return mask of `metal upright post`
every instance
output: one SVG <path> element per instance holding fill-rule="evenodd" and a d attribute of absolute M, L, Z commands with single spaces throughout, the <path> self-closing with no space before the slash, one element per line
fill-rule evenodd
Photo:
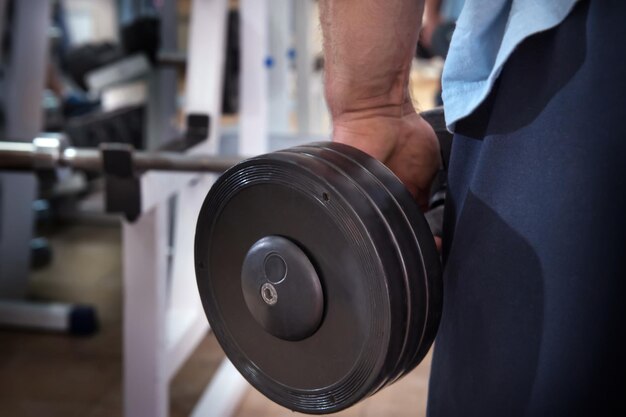
<path fill-rule="evenodd" d="M 295 23 L 295 42 L 297 78 L 297 114 L 298 132 L 302 135 L 311 135 L 313 129 L 311 117 L 312 111 L 312 104 L 311 85 L 314 62 L 312 51 L 311 21 L 315 3 L 310 0 L 296 0 L 294 5 Z"/>
<path fill-rule="evenodd" d="M 3 64 L 6 69 L 3 84 L 4 93 L 2 98 L 5 115 L 5 127 L 3 135 L 9 138 L 34 138 L 41 130 L 43 121 L 42 100 L 48 56 L 48 37 L 50 22 L 51 2 L 35 0 L 14 1 L 14 12 L 12 24 L 10 54 Z M 23 298 L 26 293 L 30 268 L 30 241 L 32 237 L 34 219 L 32 206 L 36 193 L 36 179 L 33 173 L 1 173 L 0 178 L 0 298 L 11 299 Z"/>
<path fill-rule="evenodd" d="M 175 120 L 177 108 L 177 102 L 174 98 L 178 96 L 177 68 L 170 66 L 161 66 L 157 65 L 151 72 L 148 78 L 148 95 L 149 99 L 146 106 L 147 118 L 146 129 L 146 149 L 153 150 L 158 148 L 176 136 L 177 132 Z M 176 1 L 163 1 L 159 9 L 160 23 L 160 49 L 169 52 L 177 50 L 177 18 Z"/>
<path fill-rule="evenodd" d="M 0 173 L 0 295 L 1 325 L 78 333 L 89 333 L 96 329 L 95 315 L 91 309 L 67 303 L 34 302 L 23 299 L 27 292 L 30 267 L 30 246 L 34 225 L 34 218 L 32 204 L 36 196 L 37 181 L 33 173 L 16 173 Z M 51 23 L 51 1 L 24 0 L 13 2 L 14 7 L 11 25 L 11 39 L 10 52 L 2 64 L 6 70 L 3 82 L 4 92 L 0 94 L 5 112 L 5 128 L 2 136 L 13 139 L 28 138 L 29 142 L 38 136 L 43 127 L 42 99 L 48 62 L 49 30 Z"/>
<path fill-rule="evenodd" d="M 284 134 L 290 132 L 291 88 L 291 62 L 292 40 L 291 31 L 292 27 L 291 22 L 292 13 L 291 12 L 293 0 L 272 0 L 272 7 L 268 8 L 269 26 L 269 60 L 271 64 L 269 68 L 269 84 L 268 88 L 269 102 L 269 132 L 274 133 Z"/>
<path fill-rule="evenodd" d="M 124 223 L 123 228 L 124 323 L 123 334 L 124 361 L 123 372 L 124 394 L 124 415 L 128 417 L 136 416 L 167 417 L 169 413 L 169 377 L 167 373 L 165 310 L 166 300 L 166 257 L 167 251 L 166 204 L 160 204 L 145 213 L 134 223 Z"/>
<path fill-rule="evenodd" d="M 257 155 L 267 151 L 269 139 L 268 130 L 268 65 L 272 65 L 268 59 L 268 0 L 240 0 L 241 54 L 241 72 L 239 140 L 239 153 L 245 156 Z"/>

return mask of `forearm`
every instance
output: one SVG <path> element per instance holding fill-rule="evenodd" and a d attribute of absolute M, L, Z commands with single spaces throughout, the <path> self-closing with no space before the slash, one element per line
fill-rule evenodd
<path fill-rule="evenodd" d="M 427 208 L 429 186 L 439 166 L 439 145 L 432 128 L 415 112 L 409 92 L 409 75 L 420 29 L 423 10 L 423 0 L 320 0 L 320 14 L 324 40 L 325 68 L 325 95 L 331 113 L 333 125 L 333 140 L 356 147 L 383 162 L 400 178 L 422 207 Z"/>
<path fill-rule="evenodd" d="M 355 117 L 370 117 L 371 114 L 385 116 L 401 116 L 408 111 L 413 111 L 408 88 L 410 68 L 419 34 L 423 10 L 423 0 L 320 0 L 321 25 L 324 37 L 325 69 L 325 94 L 334 123 Z"/>

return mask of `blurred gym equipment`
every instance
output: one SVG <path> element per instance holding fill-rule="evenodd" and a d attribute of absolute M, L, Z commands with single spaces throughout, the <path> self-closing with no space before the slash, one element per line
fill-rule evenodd
<path fill-rule="evenodd" d="M 193 0 L 191 4 L 187 58 L 176 50 L 174 2 L 162 2 L 159 49 L 145 60 L 106 60 L 85 72 L 85 87 L 100 91 L 100 104 L 109 110 L 99 114 L 82 114 L 76 118 L 68 141 L 42 133 L 42 123 L 35 129 L 0 136 L 12 141 L 0 147 L 0 169 L 7 170 L 2 175 L 28 176 L 34 185 L 37 178 L 61 176 L 66 171 L 95 172 L 104 175 L 106 207 L 110 212 L 122 213 L 124 296 L 123 309 L 124 415 L 164 417 L 168 415 L 169 381 L 207 332 L 208 326 L 195 282 L 193 236 L 200 208 L 216 177 L 210 173 L 224 170 L 246 157 L 270 152 L 269 126 L 285 126 L 288 107 L 284 97 L 292 71 L 297 77 L 298 133 L 307 138 L 324 131 L 320 73 L 315 70 L 311 41 L 313 1 L 281 1 L 279 7 L 264 0 L 240 1 L 240 72 L 241 88 L 238 150 L 225 153 L 242 157 L 224 157 L 220 148 L 221 112 L 224 107 L 223 89 L 228 11 L 226 0 Z M 248 385 L 229 361 L 225 359 L 197 405 L 192 415 L 229 415 Z M 186 125 L 181 135 L 172 123 L 176 92 L 176 71 L 185 70 L 184 118 Z M 400 356 L 385 355 L 387 364 L 395 361 L 397 375 L 419 354 L 407 345 Z M 114 64 L 124 65 L 134 63 L 135 75 L 129 79 L 105 77 Z M 1 204 L 10 204 L 22 215 L 35 197 L 34 191 L 27 204 L 0 197 Z M 14 228 L 1 228 L 0 238 L 17 248 L 19 243 L 11 234 Z M 120 96 L 134 98 L 136 107 L 118 107 Z M 374 371 L 372 378 L 379 382 L 391 382 L 392 375 Z M 125 23 L 132 22 L 133 7 L 120 11 Z M 394 330 L 394 346 L 407 344 L 400 331 Z M 283 36 L 290 28 L 295 31 L 295 49 Z M 373 391 L 373 385 L 367 384 L 359 392 L 366 396 Z M 24 87 L 12 82 L 16 93 L 26 96 Z M 68 318 L 68 310 L 56 308 L 57 313 Z M 27 194 L 27 188 L 18 188 L 11 193 Z M 30 122 L 37 121 L 24 112 L 19 114 Z M 30 58 L 40 50 L 31 48 L 28 52 Z M 272 299 L 272 287 L 267 286 L 268 300 Z M 135 78 L 140 77 L 145 84 L 139 88 Z M 183 140 L 170 144 L 171 139 L 183 136 Z M 149 31 L 155 28 L 147 22 L 143 28 Z M 61 321 L 57 321 L 49 329 L 58 329 Z M 0 311 L 1 317 L 10 318 L 10 313 Z M 35 102 L 29 110 L 37 109 L 40 104 Z M 274 286 L 277 296 L 283 293 Z M 299 23 L 292 28 L 291 19 Z"/>
<path fill-rule="evenodd" d="M 327 142 L 304 145 L 248 159 L 183 155 L 171 152 L 142 152 L 123 145 L 111 145 L 95 150 L 38 146 L 8 142 L 0 146 L 0 169 L 48 170 L 65 167 L 105 172 L 106 177 L 130 178 L 138 186 L 135 175 L 145 170 L 225 172 L 211 189 L 199 214 L 195 239 L 195 268 L 200 295 L 211 326 L 230 360 L 252 385 L 274 401 L 293 410 L 310 413 L 334 412 L 345 408 L 387 386 L 417 366 L 433 343 L 441 313 L 442 289 L 440 261 L 428 223 L 402 183 L 381 163 L 350 146 Z M 441 108 L 422 114 L 436 129 L 444 153 L 449 147 L 450 135 L 445 129 Z M 132 187 L 135 197 L 125 192 L 120 199 L 126 207 L 142 193 Z M 136 220 L 141 210 L 141 201 L 133 211 L 124 211 L 130 221 Z M 439 197 L 445 190 L 441 185 L 431 193 Z M 107 192 L 116 193 L 115 187 L 128 190 L 118 182 Z M 433 207 L 443 203 L 431 201 Z"/>

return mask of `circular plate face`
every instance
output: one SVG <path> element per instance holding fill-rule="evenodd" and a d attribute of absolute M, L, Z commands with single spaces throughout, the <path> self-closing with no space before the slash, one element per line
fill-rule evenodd
<path fill-rule="evenodd" d="M 216 336 L 228 357 L 250 383 L 272 400 L 293 410 L 311 413 L 327 413 L 341 410 L 368 396 L 414 367 L 430 347 L 438 322 L 441 290 L 439 260 L 431 238 L 424 240 L 421 213 L 400 181 L 383 165 L 366 154 L 344 145 L 320 143 L 265 155 L 239 164 L 220 177 L 205 200 L 197 224 L 195 248 L 196 275 L 203 306 Z M 302 283 L 280 289 L 292 261 Z M 265 248 L 268 239 L 278 243 L 284 265 Z M 274 308 L 280 304 L 296 314 L 291 322 Z M 257 277 L 255 271 L 263 271 L 269 278 Z"/>
<path fill-rule="evenodd" d="M 406 306 L 399 301 L 407 298 L 403 286 L 387 277 L 398 272 L 395 251 L 386 244 L 390 239 L 390 232 L 371 201 L 342 173 L 305 155 L 275 153 L 242 163 L 221 176 L 205 200 L 197 223 L 195 253 L 197 281 L 204 307 L 215 334 L 227 355 L 239 370 L 254 386 L 271 399 L 291 409 L 312 413 L 325 413 L 340 410 L 371 394 L 386 380 L 389 368 L 397 362 L 397 352 L 390 353 L 389 349 L 401 344 L 404 334 L 393 325 L 406 319 Z M 244 300 L 241 284 L 242 266 L 248 250 L 265 236 L 282 236 L 300 247 L 314 266 L 322 288 L 324 303 L 323 318 L 317 330 L 307 338 L 296 341 L 284 340 L 266 331 L 252 315 Z"/>

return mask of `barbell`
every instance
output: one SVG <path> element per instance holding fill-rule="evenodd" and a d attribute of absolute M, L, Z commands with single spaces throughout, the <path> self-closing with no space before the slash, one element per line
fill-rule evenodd
<path fill-rule="evenodd" d="M 231 157 L 199 155 L 186 155 L 178 152 L 168 151 L 136 151 L 130 145 L 115 143 L 103 143 L 100 149 L 94 148 L 76 148 L 63 146 L 63 142 L 53 137 L 35 138 L 32 142 L 14 142 L 0 141 L 0 170 L 32 171 L 51 170 L 66 167 L 91 172 L 106 172 L 106 156 L 107 152 L 123 151 L 131 157 L 132 170 L 141 171 L 153 170 L 183 172 L 210 172 L 221 173 L 244 159 L 239 157 Z"/>
<path fill-rule="evenodd" d="M 197 283 L 204 310 L 217 339 L 230 361 L 255 388 L 278 404 L 295 411 L 316 414 L 336 412 L 354 404 L 398 380 L 421 362 L 434 341 L 442 310 L 442 284 L 440 260 L 429 225 L 415 201 L 399 179 L 382 163 L 351 146 L 330 142 L 321 142 L 299 146 L 248 159 L 186 156 L 170 152 L 127 152 L 132 170 L 224 171 L 210 190 L 200 210 L 196 228 L 194 258 Z M 49 169 L 63 165 L 92 171 L 106 170 L 108 157 L 99 150 L 57 149 L 40 144 L 0 144 L 0 169 Z M 442 111 L 421 113 L 434 126 L 446 155 L 450 138 L 445 130 Z"/>

